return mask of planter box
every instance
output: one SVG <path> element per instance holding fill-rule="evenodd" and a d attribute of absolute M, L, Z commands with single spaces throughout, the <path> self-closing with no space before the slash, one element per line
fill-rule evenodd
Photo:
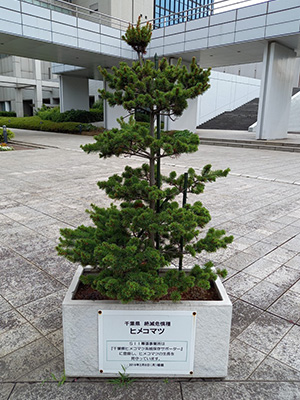
<path fill-rule="evenodd" d="M 99 314 L 113 314 L 117 311 L 121 311 L 121 316 L 136 312 L 137 315 L 149 312 L 153 314 L 176 315 L 176 322 L 180 315 L 194 315 L 195 340 L 187 345 L 194 347 L 191 372 L 169 369 L 168 373 L 154 367 L 149 375 L 145 371 L 140 373 L 132 373 L 128 367 L 127 372 L 132 376 L 143 377 L 147 376 L 156 377 L 166 376 L 171 377 L 191 377 L 211 378 L 215 377 L 222 378 L 227 375 L 227 370 L 230 334 L 232 309 L 232 305 L 219 278 L 215 282 L 221 298 L 219 301 L 183 301 L 175 303 L 170 301 L 152 302 L 138 302 L 123 304 L 118 301 L 96 300 L 73 300 L 73 295 L 76 291 L 83 268 L 79 267 L 63 302 L 63 322 L 65 369 L 66 375 L 72 377 L 114 377 L 117 373 L 100 371 L 102 359 L 101 336 L 105 334 L 99 331 L 103 325 L 99 321 Z M 183 322 L 181 329 L 188 334 L 192 329 L 186 327 Z"/>

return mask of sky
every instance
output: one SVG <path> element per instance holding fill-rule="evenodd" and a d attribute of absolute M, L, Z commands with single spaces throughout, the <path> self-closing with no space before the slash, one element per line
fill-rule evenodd
<path fill-rule="evenodd" d="M 268 0 L 215 0 L 214 5 L 214 11 L 215 15 L 217 13 L 226 11 L 243 7 L 264 2 Z"/>

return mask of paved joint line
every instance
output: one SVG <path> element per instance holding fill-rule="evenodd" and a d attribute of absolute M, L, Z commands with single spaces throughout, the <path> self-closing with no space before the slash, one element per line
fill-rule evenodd
<path fill-rule="evenodd" d="M 12 395 L 17 383 L 13 382 L 11 383 L 15 383 L 14 384 L 9 395 L 7 399 L 8 400 L 10 399 Z"/>
<path fill-rule="evenodd" d="M 229 175 L 237 177 L 241 177 L 253 179 L 262 180 L 272 182 L 283 183 L 287 184 L 300 186 L 300 181 L 292 181 L 281 179 L 264 177 L 256 175 L 245 174 L 241 173 L 229 172 Z M 186 168 L 185 167 L 184 165 L 169 163 L 165 162 L 164 165 L 172 167 L 182 168 Z M 195 170 L 202 171 L 203 168 L 195 167 L 193 167 Z"/>
<path fill-rule="evenodd" d="M 264 309 L 243 299 L 239 297 L 239 298 L 236 299 L 251 306 L 255 308 L 263 313 L 266 313 L 270 315 L 274 316 L 287 322 L 293 325 L 294 326 L 300 326 L 300 321 L 296 322 L 292 321 L 288 319 L 278 315 L 270 311 L 267 310 L 269 309 Z M 287 293 L 289 289 L 288 289 L 280 295 L 275 301 L 268 306 L 268 308 L 272 306 L 275 302 L 285 294 Z M 233 305 L 234 307 L 234 302 Z M 235 297 L 234 295 L 233 297 Z"/>
<path fill-rule="evenodd" d="M 67 285 L 59 280 L 59 279 L 55 277 L 42 268 L 37 264 L 31 260 L 27 259 L 26 256 L 23 255 L 5 243 L 6 247 L 8 248 L 19 256 L 23 258 L 27 262 L 32 265 L 39 270 L 44 273 L 49 277 L 65 287 L 66 288 L 68 288 L 69 285 Z M 28 304 L 32 302 L 33 301 L 30 301 L 27 303 L 22 304 L 22 306 Z M 63 288 L 61 288 L 57 290 L 52 293 L 55 293 Z M 7 301 L 5 297 L 4 297 L 6 301 Z M 45 297 L 48 296 L 47 294 Z M 56 247 L 55 245 L 54 249 Z"/>
<path fill-rule="evenodd" d="M 184 400 L 183 392 L 182 383 L 183 382 L 179 382 L 180 391 L 181 399 Z"/>

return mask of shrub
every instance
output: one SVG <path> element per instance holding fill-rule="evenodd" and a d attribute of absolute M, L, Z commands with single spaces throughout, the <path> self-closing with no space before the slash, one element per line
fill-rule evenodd
<path fill-rule="evenodd" d="M 12 139 L 14 137 L 14 133 L 11 130 L 7 129 L 7 137 L 8 141 Z M 3 129 L 4 128 L 0 127 L 0 143 L 3 143 L 4 141 Z M 2 125 L 2 126 L 7 124 L 4 123 L 0 125 Z"/>
<path fill-rule="evenodd" d="M 213 228 L 203 230 L 211 218 L 209 212 L 200 201 L 190 204 L 185 201 L 188 193 L 195 195 L 203 192 L 206 183 L 213 182 L 219 177 L 226 177 L 230 169 L 213 171 L 210 165 L 206 165 L 199 174 L 190 167 L 186 173 L 178 175 L 175 171 L 163 176 L 160 171 L 160 160 L 165 157 L 176 157 L 183 153 L 191 153 L 197 151 L 200 137 L 189 131 L 155 132 L 155 118 L 159 122 L 161 113 L 171 116 L 180 116 L 187 107 L 187 99 L 192 99 L 208 90 L 209 71 L 201 70 L 194 59 L 188 69 L 178 61 L 177 65 L 170 65 L 164 57 L 156 68 L 151 60 L 144 61 L 145 43 L 150 40 L 150 25 L 146 23 L 141 30 L 138 23 L 136 27 L 130 26 L 124 38 L 137 49 L 139 59 L 130 66 L 124 62 L 120 63 L 120 68 L 114 67 L 112 74 L 99 66 L 101 72 L 112 91 L 100 90 L 103 98 L 107 100 L 110 106 L 121 105 L 133 116 L 137 110 L 145 109 L 149 114 L 149 123 L 138 123 L 132 116 L 127 123 L 120 119 L 120 129 L 114 128 L 95 137 L 96 142 L 81 147 L 88 153 L 97 152 L 101 158 L 124 155 L 129 156 L 136 156 L 144 159 L 144 163 L 137 169 L 127 165 L 122 174 L 116 174 L 103 181 L 98 182 L 98 186 L 112 199 L 118 201 L 118 206 L 113 204 L 108 208 L 101 208 L 93 204 L 89 213 L 93 224 L 86 226 L 81 225 L 75 229 L 62 229 L 60 242 L 57 248 L 59 254 L 74 262 L 92 266 L 97 273 L 81 277 L 82 282 L 91 286 L 103 295 L 126 302 L 137 300 L 159 300 L 169 292 L 173 301 L 180 300 L 182 293 L 193 287 L 209 288 L 212 280 L 227 274 L 225 270 L 214 270 L 211 261 L 201 267 L 196 263 L 191 270 L 182 270 L 184 257 L 193 258 L 203 251 L 210 253 L 227 246 L 234 238 L 225 235 L 225 231 Z M 159 273 L 162 268 L 178 262 L 178 269 L 172 269 L 163 274 Z"/>
<path fill-rule="evenodd" d="M 59 107 L 55 107 L 51 108 L 44 105 L 43 104 L 42 108 L 37 111 L 35 115 L 42 119 L 43 120 L 49 120 L 55 122 L 57 122 L 57 119 L 60 114 L 60 109 Z"/>
<path fill-rule="evenodd" d="M 90 124 L 80 124 L 76 122 L 72 122 L 58 123 L 47 120 L 42 120 L 37 116 L 32 117 L 14 118 L 7 118 L 0 117 L 0 126 L 5 125 L 8 127 L 13 128 L 33 130 L 46 131 L 50 132 L 73 133 L 79 133 L 82 131 L 93 131 L 98 132 L 102 130 Z"/>
<path fill-rule="evenodd" d="M 5 116 L 10 117 L 16 117 L 16 113 L 13 111 L 0 111 L 0 117 L 7 117 Z"/>
<path fill-rule="evenodd" d="M 69 122 L 86 123 L 90 123 L 104 120 L 103 119 L 103 112 L 96 109 L 92 109 L 91 111 L 81 110 L 69 110 L 61 114 L 59 107 L 49 108 L 44 106 L 35 114 L 43 120 L 49 120 L 55 122 Z"/>

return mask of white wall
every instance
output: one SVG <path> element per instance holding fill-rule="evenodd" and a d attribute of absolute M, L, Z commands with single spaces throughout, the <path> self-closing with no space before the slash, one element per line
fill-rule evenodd
<path fill-rule="evenodd" d="M 300 92 L 297 92 L 292 98 L 290 112 L 289 119 L 288 132 L 300 132 Z"/>
<path fill-rule="evenodd" d="M 262 62 L 258 63 L 242 64 L 238 64 L 234 66 L 228 66 L 213 68 L 214 71 L 237 75 L 247 77 L 258 79 L 261 79 L 262 73 Z"/>

